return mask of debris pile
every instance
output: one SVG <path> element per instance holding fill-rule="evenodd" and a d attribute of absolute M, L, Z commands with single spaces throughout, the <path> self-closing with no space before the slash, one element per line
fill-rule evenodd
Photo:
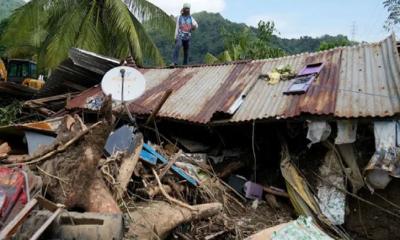
<path fill-rule="evenodd" d="M 1 207 L 4 212 L 1 236 L 7 238 L 35 239 L 40 236 L 44 238 L 81 239 L 149 239 L 173 237 L 187 239 L 227 239 L 244 238 L 262 229 L 292 220 L 292 211 L 288 204 L 288 194 L 282 189 L 262 186 L 230 174 L 241 167 L 236 161 L 226 165 L 226 168 L 216 171 L 205 154 L 189 154 L 170 144 L 153 145 L 134 125 L 118 123 L 112 112 L 111 99 L 107 98 L 97 114 L 99 121 L 86 122 L 78 115 L 66 114 L 62 117 L 33 123 L 7 126 L 2 128 L 1 160 L 4 179 L 16 179 L 1 185 L 4 190 L 13 189 L 13 195 L 1 192 L 5 204 Z M 232 178 L 228 185 L 219 176 Z M 90 233 L 95 229 L 102 235 L 94 236 Z M 283 201 L 280 205 L 275 196 Z"/>

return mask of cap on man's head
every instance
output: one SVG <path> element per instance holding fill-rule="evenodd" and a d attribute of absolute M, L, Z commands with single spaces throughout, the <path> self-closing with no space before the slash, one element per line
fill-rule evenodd
<path fill-rule="evenodd" d="M 191 8 L 191 4 L 189 3 L 184 3 L 183 8 L 189 8 L 190 9 Z"/>

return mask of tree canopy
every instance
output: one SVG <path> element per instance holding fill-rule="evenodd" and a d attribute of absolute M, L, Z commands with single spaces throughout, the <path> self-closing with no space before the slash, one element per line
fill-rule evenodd
<path fill-rule="evenodd" d="M 216 57 L 213 58 L 211 54 L 207 54 L 204 60 L 208 64 L 220 62 L 226 62 L 249 59 L 263 59 L 279 57 L 286 55 L 283 50 L 279 48 L 272 46 L 271 41 L 273 34 L 276 30 L 273 22 L 269 22 L 259 21 L 258 28 L 255 35 L 252 33 L 250 28 L 247 27 L 242 30 L 237 32 L 233 31 L 222 30 L 222 34 L 224 41 L 225 46 L 225 50 L 220 54 L 218 58 Z"/>
<path fill-rule="evenodd" d="M 225 51 L 224 33 L 240 33 L 246 30 L 251 37 L 252 38 L 257 38 L 258 28 L 250 27 L 240 23 L 236 23 L 225 19 L 218 13 L 198 12 L 200 13 L 194 13 L 193 16 L 199 24 L 199 29 L 194 32 L 192 36 L 190 51 L 190 63 L 204 63 L 207 53 L 220 57 Z M 288 39 L 279 37 L 275 32 L 271 37 L 270 42 L 270 46 L 274 48 L 280 48 L 288 55 L 296 54 L 304 52 L 313 52 L 318 51 L 322 41 L 331 41 L 342 38 L 342 35 L 334 36 L 325 35 L 317 38 L 305 36 L 295 39 Z M 174 40 L 173 35 L 164 32 L 150 27 L 146 27 L 151 37 L 160 50 L 163 57 L 167 62 L 171 61 L 174 44 Z M 225 32 L 221 30 L 225 28 Z"/>
<path fill-rule="evenodd" d="M 340 47 L 349 46 L 353 44 L 346 36 L 340 35 L 335 39 L 328 39 L 330 40 L 323 41 L 320 43 L 319 50 L 322 51 L 332 49 L 338 47 Z"/>
<path fill-rule="evenodd" d="M 393 29 L 393 27 L 397 26 L 400 22 L 400 0 L 385 0 L 383 3 L 384 7 L 388 10 L 389 14 L 384 27 L 389 31 Z"/>
<path fill-rule="evenodd" d="M 7 27 L 1 40 L 7 47 L 7 56 L 32 56 L 38 61 L 39 65 L 48 68 L 53 68 L 66 58 L 71 47 L 75 47 L 118 58 L 124 58 L 131 55 L 139 65 L 147 59 L 157 65 L 163 65 L 163 60 L 157 48 L 141 24 L 145 20 L 150 26 L 157 26 L 165 31 L 173 31 L 174 23 L 170 17 L 156 6 L 145 0 L 91 0 L 32 0 L 22 7 L 16 10 L 11 16 Z"/>

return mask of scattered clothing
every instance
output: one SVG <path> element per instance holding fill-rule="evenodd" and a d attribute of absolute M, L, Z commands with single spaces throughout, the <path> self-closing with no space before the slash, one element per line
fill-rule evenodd
<path fill-rule="evenodd" d="M 330 135 L 331 133 L 331 128 L 329 124 L 325 121 L 309 121 L 308 124 L 308 128 L 307 139 L 309 139 L 311 141 L 308 146 L 309 147 L 314 144 L 317 143 L 325 141 Z"/>
<path fill-rule="evenodd" d="M 357 121 L 347 120 L 339 120 L 341 121 L 337 121 L 337 126 L 338 130 L 336 139 L 335 140 L 335 144 L 339 145 L 342 144 L 346 144 L 353 143 L 356 141 L 357 129 Z"/>
<path fill-rule="evenodd" d="M 397 145 L 397 138 L 398 138 L 396 129 L 397 125 L 397 121 L 375 121 L 374 124 L 375 146 L 375 152 L 367 166 L 364 170 L 364 174 L 366 178 L 367 185 L 372 192 L 376 189 L 384 189 L 389 183 L 393 177 L 400 178 L 400 149 Z"/>

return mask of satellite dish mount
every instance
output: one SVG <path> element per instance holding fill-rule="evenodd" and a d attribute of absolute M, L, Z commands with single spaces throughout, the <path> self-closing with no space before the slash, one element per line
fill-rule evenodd
<path fill-rule="evenodd" d="M 110 95 L 114 101 L 119 101 L 126 112 L 131 122 L 135 124 L 136 122 L 134 118 L 128 108 L 126 102 L 132 101 L 140 97 L 144 93 L 145 89 L 145 85 L 146 81 L 144 77 L 139 71 L 134 68 L 125 66 L 121 66 L 112 69 L 107 72 L 104 76 L 102 80 L 101 85 L 102 90 L 106 95 Z"/>

